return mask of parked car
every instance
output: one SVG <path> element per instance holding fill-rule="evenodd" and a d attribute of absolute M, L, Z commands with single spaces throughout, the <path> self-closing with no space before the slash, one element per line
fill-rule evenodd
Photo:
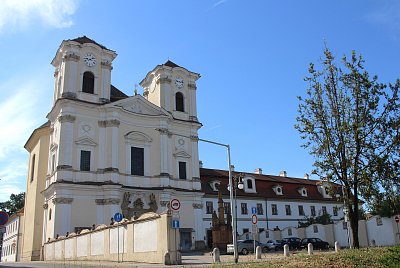
<path fill-rule="evenodd" d="M 238 252 L 244 255 L 247 255 L 249 252 L 254 253 L 254 240 L 248 239 L 246 240 L 238 240 L 237 242 L 238 248 Z M 256 248 L 258 246 L 260 246 L 262 248 L 262 252 L 266 253 L 269 249 L 267 245 L 259 242 L 257 241 L 255 241 Z M 227 247 L 227 253 L 229 254 L 233 254 L 234 252 L 234 245 L 232 244 L 228 244 Z"/>
<path fill-rule="evenodd" d="M 303 238 L 301 242 L 301 248 L 306 248 L 308 247 L 308 243 L 310 243 L 312 244 L 314 249 L 329 249 L 329 243 L 318 238 Z"/>
<path fill-rule="evenodd" d="M 300 238 L 296 237 L 290 237 L 288 238 L 284 238 L 283 241 L 284 244 L 288 244 L 290 250 L 291 249 L 299 249 L 301 245 L 301 241 L 302 241 Z"/>
<path fill-rule="evenodd" d="M 269 250 L 273 250 L 277 251 L 279 250 L 283 250 L 283 246 L 284 246 L 283 240 L 268 240 L 266 244 L 267 245 Z"/>

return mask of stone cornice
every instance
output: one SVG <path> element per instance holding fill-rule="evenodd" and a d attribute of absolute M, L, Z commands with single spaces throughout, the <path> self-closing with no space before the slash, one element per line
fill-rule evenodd
<path fill-rule="evenodd" d="M 114 119 L 110 120 L 98 121 L 98 126 L 101 127 L 119 127 L 120 123 L 120 121 L 116 119 Z"/>
<path fill-rule="evenodd" d="M 64 98 L 75 99 L 77 98 L 76 93 L 72 92 L 63 92 L 61 97 Z"/>
<path fill-rule="evenodd" d="M 107 69 L 111 70 L 113 69 L 112 64 L 110 61 L 103 61 L 102 60 L 101 65 L 103 68 L 107 68 Z"/>
<path fill-rule="evenodd" d="M 58 117 L 58 121 L 61 123 L 70 122 L 68 123 L 73 123 L 76 119 L 76 117 L 71 115 L 70 115 L 66 114 L 68 115 L 63 115 Z"/>
<path fill-rule="evenodd" d="M 74 53 L 72 52 L 69 53 L 63 56 L 63 59 L 67 61 L 79 61 L 80 57 Z"/>
<path fill-rule="evenodd" d="M 195 83 L 191 83 L 189 82 L 187 86 L 189 88 L 187 89 L 192 89 L 196 90 L 197 88 L 196 84 Z"/>
<path fill-rule="evenodd" d="M 118 198 L 109 198 L 105 199 L 95 199 L 95 203 L 98 205 L 111 205 L 120 204 L 120 199 Z"/>
<path fill-rule="evenodd" d="M 158 78 L 156 82 L 157 84 L 166 83 L 171 83 L 172 79 L 167 76 L 162 76 Z"/>
<path fill-rule="evenodd" d="M 58 197 L 53 199 L 52 200 L 53 204 L 71 204 L 73 202 L 73 198 Z"/>

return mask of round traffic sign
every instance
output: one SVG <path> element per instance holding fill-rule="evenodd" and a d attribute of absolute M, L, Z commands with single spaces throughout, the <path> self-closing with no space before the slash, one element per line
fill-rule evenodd
<path fill-rule="evenodd" d="M 170 206 L 172 210 L 177 211 L 180 209 L 180 201 L 177 199 L 172 199 L 170 202 Z"/>
<path fill-rule="evenodd" d="M 2 211 L 0 211 L 0 225 L 2 225 L 6 224 L 9 218 L 8 214 L 6 212 Z"/>
<path fill-rule="evenodd" d="M 117 223 L 118 222 L 122 221 L 123 217 L 123 215 L 121 213 L 117 212 L 116 214 L 115 212 L 114 219 Z"/>
<path fill-rule="evenodd" d="M 258 215 L 253 214 L 252 217 L 252 224 L 257 224 L 258 221 L 257 216 Z"/>
<path fill-rule="evenodd" d="M 400 215 L 396 215 L 394 218 L 397 224 L 398 223 L 400 222 Z"/>

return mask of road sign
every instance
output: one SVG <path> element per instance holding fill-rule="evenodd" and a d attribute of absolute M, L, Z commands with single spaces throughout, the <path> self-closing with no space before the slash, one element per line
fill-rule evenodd
<path fill-rule="evenodd" d="M 178 219 L 179 221 L 180 217 L 179 211 L 172 211 L 172 219 Z"/>
<path fill-rule="evenodd" d="M 9 218 L 8 214 L 6 212 L 2 211 L 0 211 L 0 225 L 2 225 L 6 224 Z"/>
<path fill-rule="evenodd" d="M 253 214 L 252 217 L 252 224 L 257 224 L 258 220 L 256 215 Z"/>
<path fill-rule="evenodd" d="M 121 213 L 117 212 L 116 214 L 115 212 L 114 219 L 117 223 L 118 222 L 122 221 L 123 217 L 123 215 Z"/>
<path fill-rule="evenodd" d="M 172 199 L 170 202 L 170 206 L 172 210 L 177 211 L 180 209 L 180 201 L 177 199 Z"/>
<path fill-rule="evenodd" d="M 173 219 L 172 222 L 172 228 L 175 229 L 179 229 L 180 223 L 179 219 Z"/>
<path fill-rule="evenodd" d="M 252 214 L 256 214 L 257 210 L 256 211 L 256 207 L 253 207 L 251 208 Z"/>
<path fill-rule="evenodd" d="M 400 215 L 396 215 L 394 218 L 397 224 L 398 223 L 400 222 Z"/>

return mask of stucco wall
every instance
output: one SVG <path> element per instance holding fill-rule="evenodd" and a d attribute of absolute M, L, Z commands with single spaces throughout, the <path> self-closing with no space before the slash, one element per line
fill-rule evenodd
<path fill-rule="evenodd" d="M 153 213 L 149 213 L 134 221 L 127 221 L 121 224 L 110 226 L 99 226 L 96 230 L 92 231 L 86 230 L 79 235 L 72 234 L 66 238 L 63 237 L 57 240 L 53 240 L 45 244 L 45 252 L 44 256 L 46 261 L 58 260 L 108 260 L 115 261 L 119 260 L 145 262 L 152 263 L 165 263 L 165 252 L 170 253 L 172 263 L 177 263 L 177 250 L 178 246 L 174 238 L 174 233 L 171 227 L 171 216 L 167 214 L 160 215 Z M 119 243 L 119 255 L 118 252 L 118 241 Z"/>

